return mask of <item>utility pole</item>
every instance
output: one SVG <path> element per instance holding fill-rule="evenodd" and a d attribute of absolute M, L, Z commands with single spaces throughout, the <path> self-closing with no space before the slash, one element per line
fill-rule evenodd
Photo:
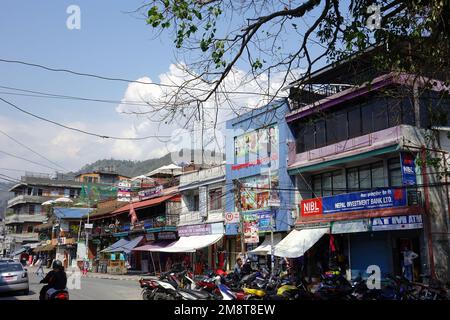
<path fill-rule="evenodd" d="M 244 231 L 244 222 L 242 212 L 242 203 L 241 199 L 242 189 L 241 183 L 238 179 L 236 182 L 237 190 L 236 196 L 238 197 L 238 205 L 239 219 L 240 223 L 239 224 L 239 228 L 241 232 L 240 236 L 241 240 L 241 251 L 244 256 L 246 255 L 245 250 Z"/>

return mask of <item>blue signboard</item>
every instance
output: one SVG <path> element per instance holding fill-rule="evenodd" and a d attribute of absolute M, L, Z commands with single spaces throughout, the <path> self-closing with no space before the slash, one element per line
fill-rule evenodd
<path fill-rule="evenodd" d="M 410 185 L 416 185 L 416 182 L 415 163 L 413 155 L 412 155 L 408 153 L 401 153 L 401 157 L 402 179 L 402 184 L 407 186 Z"/>
<path fill-rule="evenodd" d="M 377 209 L 407 206 L 406 191 L 400 188 L 395 189 L 391 188 L 384 188 L 371 191 L 358 192 L 327 197 L 322 197 L 322 214 L 332 214 L 336 213 Z"/>
<path fill-rule="evenodd" d="M 263 231 L 271 231 L 272 229 L 272 214 L 269 212 L 263 212 L 258 214 L 258 229 L 260 232 Z"/>

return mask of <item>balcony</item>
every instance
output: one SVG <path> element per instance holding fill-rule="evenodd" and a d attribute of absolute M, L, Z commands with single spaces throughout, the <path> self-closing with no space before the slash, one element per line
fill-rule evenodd
<path fill-rule="evenodd" d="M 41 204 L 42 203 L 48 200 L 52 199 L 52 197 L 37 196 L 27 195 L 19 195 L 9 200 L 6 207 L 10 208 L 18 204 L 29 203 Z"/>
<path fill-rule="evenodd" d="M 26 242 L 34 242 L 39 241 L 38 233 L 11 233 L 6 236 L 6 237 L 9 242 L 21 243 Z"/>
<path fill-rule="evenodd" d="M 189 212 L 182 213 L 180 214 L 179 223 L 180 226 L 201 223 L 203 220 L 201 216 L 199 211 L 187 211 Z M 208 213 L 206 223 L 213 222 L 219 222 L 224 220 L 224 211 L 223 209 L 219 209 L 217 210 L 210 210 Z"/>
<path fill-rule="evenodd" d="M 400 146 L 403 144 L 403 138 L 406 138 L 410 145 L 419 145 L 424 144 L 423 137 L 421 130 L 409 125 L 400 125 L 357 137 L 319 148 L 314 149 L 299 153 L 296 153 L 296 147 L 295 142 L 288 143 L 289 151 L 288 165 L 290 170 L 294 169 L 314 166 L 318 164 L 323 164 L 327 161 L 332 161 L 369 152 L 380 150 L 387 147 Z"/>
<path fill-rule="evenodd" d="M 13 224 L 21 224 L 27 222 L 39 223 L 43 223 L 47 220 L 47 216 L 39 214 L 32 215 L 22 214 L 15 214 L 5 217 L 5 223 L 6 225 Z"/>
<path fill-rule="evenodd" d="M 225 166 L 221 165 L 207 169 L 203 169 L 198 171 L 187 173 L 180 176 L 180 187 L 187 186 L 191 184 L 196 184 L 207 181 L 217 179 L 221 179 L 225 177 Z"/>

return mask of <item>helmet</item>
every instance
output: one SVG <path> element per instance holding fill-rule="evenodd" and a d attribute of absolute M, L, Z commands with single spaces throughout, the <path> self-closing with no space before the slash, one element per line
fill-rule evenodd
<path fill-rule="evenodd" d="M 222 276 L 226 276 L 227 274 L 224 270 L 220 269 L 217 269 L 216 272 L 217 275 Z"/>
<path fill-rule="evenodd" d="M 59 260 L 55 260 L 52 265 L 52 269 L 61 269 L 63 266 L 61 261 Z"/>

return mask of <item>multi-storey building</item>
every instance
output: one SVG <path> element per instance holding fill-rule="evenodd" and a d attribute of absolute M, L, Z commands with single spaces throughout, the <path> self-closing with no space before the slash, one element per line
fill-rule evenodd
<path fill-rule="evenodd" d="M 78 198 L 81 187 L 81 183 L 71 180 L 52 179 L 51 177 L 37 176 L 28 175 L 21 178 L 21 182 L 13 186 L 9 191 L 14 193 L 14 197 L 8 201 L 8 206 L 7 215 L 5 218 L 5 224 L 8 230 L 7 240 L 10 252 L 11 253 L 18 249 L 24 244 L 39 242 L 38 233 L 34 231 L 34 227 L 46 221 L 48 217 L 45 207 L 41 205 L 46 201 L 63 197 L 72 198 Z"/>
<path fill-rule="evenodd" d="M 108 184 L 113 185 L 121 181 L 130 179 L 129 177 L 121 175 L 116 172 L 111 168 L 102 168 L 104 169 L 95 170 L 91 172 L 86 172 L 76 175 L 75 180 L 86 184 L 88 183 L 101 184 Z"/>
<path fill-rule="evenodd" d="M 292 214 L 296 211 L 293 205 L 293 179 L 288 175 L 286 155 L 288 154 L 287 143 L 293 139 L 291 132 L 286 125 L 285 114 L 290 111 L 285 99 L 254 110 L 227 122 L 226 143 L 226 210 L 228 219 L 226 219 L 226 233 L 231 263 L 233 265 L 237 255 L 242 252 L 252 252 L 265 258 L 271 251 L 272 238 L 269 233 L 274 232 L 274 243 L 289 231 L 294 223 Z M 268 263 L 263 261 L 259 263 Z"/>
<path fill-rule="evenodd" d="M 225 247 L 224 234 L 225 183 L 225 165 L 220 165 L 188 172 L 180 176 L 180 182 L 179 189 L 181 196 L 181 206 L 180 219 L 177 229 L 179 237 L 187 237 L 196 236 L 197 260 L 199 263 L 203 262 L 213 269 L 224 269 L 227 258 Z M 196 272 L 200 272 L 199 267 Z"/>
<path fill-rule="evenodd" d="M 406 74 L 390 73 L 382 74 L 373 72 L 369 60 L 360 59 L 356 68 L 358 76 L 365 76 L 368 81 L 364 85 L 355 75 L 355 61 L 347 61 L 318 70 L 309 79 L 302 79 L 301 86 L 291 84 L 291 105 L 293 110 L 285 116 L 295 140 L 289 144 L 288 172 L 295 179 L 298 210 L 297 229 L 279 244 L 277 255 L 293 258 L 303 256 L 307 273 L 316 274 L 318 262 L 324 268 L 328 267 L 334 255 L 339 258 L 334 262 L 348 269 L 348 277 L 367 276 L 369 266 L 379 266 L 382 275 L 402 273 L 403 253 L 407 247 L 420 255 L 414 262 L 414 278 L 418 279 L 420 274 L 429 274 L 445 281 L 449 274 L 449 204 L 448 189 L 441 172 L 448 168 L 449 136 L 429 129 L 434 125 L 449 125 L 450 101 L 436 99 L 438 90 L 442 90 L 442 85 L 438 80 L 430 87 L 425 86 L 425 79 Z"/>

